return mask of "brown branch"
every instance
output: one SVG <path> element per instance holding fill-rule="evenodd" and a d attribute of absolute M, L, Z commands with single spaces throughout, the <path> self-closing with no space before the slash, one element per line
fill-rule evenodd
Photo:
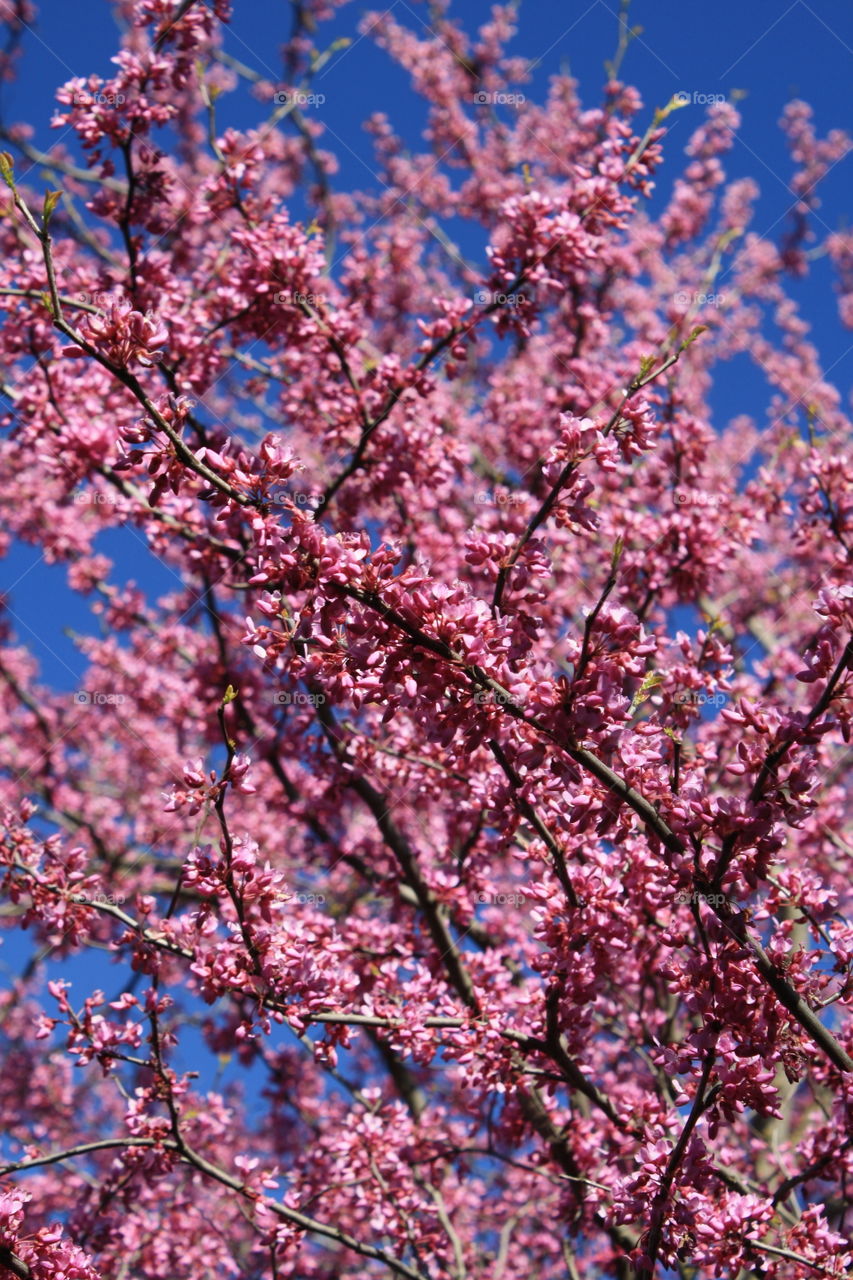
<path fill-rule="evenodd" d="M 330 1239 L 360 1255 L 380 1262 L 407 1280 L 430 1280 L 423 1273 L 405 1262 L 390 1255 L 380 1248 L 360 1241 L 341 1229 L 319 1221 L 275 1201 L 266 1200 L 267 1207 L 277 1216 L 307 1232 Z M 255 1202 L 257 1197 L 254 1192 L 248 1193 L 244 1184 L 221 1168 L 212 1164 L 188 1146 L 179 1153 L 182 1159 L 221 1184 Z M 165 1146 L 174 1148 L 172 1143 L 164 1143 Z"/>
<path fill-rule="evenodd" d="M 642 1277 L 653 1278 L 663 1231 L 665 1209 L 676 1174 L 686 1151 L 690 1137 L 707 1103 L 705 1092 L 716 1055 L 712 1049 L 707 1053 L 691 1110 L 680 1135 L 671 1153 L 650 1209 L 651 1224 L 644 1252 L 646 1260 L 637 1269 L 638 1280 Z"/>
<path fill-rule="evenodd" d="M 492 600 L 492 611 L 497 612 L 501 607 L 508 578 L 524 549 L 539 527 L 547 520 L 554 508 L 564 487 L 584 459 L 575 457 L 565 464 L 554 484 L 516 542 L 509 556 L 501 563 Z M 602 435 L 606 437 L 614 430 L 620 421 L 625 406 L 632 396 L 676 363 L 680 352 L 666 358 L 656 369 L 635 375 L 624 394 L 618 407 L 602 430 Z"/>
<path fill-rule="evenodd" d="M 820 697 L 809 714 L 803 726 L 767 753 L 749 795 L 749 802 L 754 805 L 763 797 L 768 784 L 775 776 L 776 769 L 800 735 L 805 734 L 828 708 L 832 700 L 839 682 L 846 671 L 853 671 L 853 637 L 846 644 L 842 654 Z M 724 838 L 719 859 L 712 880 L 713 890 L 718 890 L 734 858 L 738 832 L 732 832 Z"/>
<path fill-rule="evenodd" d="M 21 1280 L 31 1280 L 32 1273 L 28 1265 L 8 1248 L 8 1246 L 0 1244 L 0 1266 Z"/>
<path fill-rule="evenodd" d="M 576 909 L 581 905 L 573 886 L 566 867 L 564 851 L 540 817 L 533 806 L 521 793 L 523 781 L 506 756 L 502 748 L 496 739 L 489 739 L 489 746 L 494 756 L 513 788 L 513 796 L 515 804 L 543 841 L 551 854 L 555 872 L 571 906 Z"/>
<path fill-rule="evenodd" d="M 424 648 L 452 663 L 476 688 L 487 689 L 498 696 L 498 706 L 502 711 L 544 735 L 625 803 L 640 817 L 647 830 L 672 852 L 683 855 L 687 848 L 652 803 L 617 774 L 591 751 L 574 743 L 559 740 L 550 729 L 536 718 L 528 715 L 507 690 L 477 666 L 469 664 L 445 642 L 431 637 L 383 602 L 375 592 L 340 585 L 336 590 L 366 604 Z M 795 990 L 777 970 L 758 942 L 749 934 L 741 922 L 743 944 L 749 946 L 759 972 L 784 1006 L 840 1071 L 853 1072 L 853 1060 Z M 725 901 L 714 909 L 727 926 L 737 914 L 732 904 L 715 890 Z"/>
<path fill-rule="evenodd" d="M 57 1163 L 79 1156 L 102 1150 L 131 1147 L 151 1147 L 159 1144 L 155 1138 L 124 1136 L 120 1138 L 106 1139 L 78 1144 L 73 1147 L 46 1153 L 40 1156 L 31 1157 L 21 1161 L 8 1163 L 0 1167 L 0 1178 L 14 1173 L 23 1172 L 46 1165 Z"/>
<path fill-rule="evenodd" d="M 0 1168 L 0 1176 L 60 1161 L 101 1149 L 157 1146 L 175 1152 L 183 1162 L 191 1165 L 214 1180 L 245 1197 L 253 1203 L 257 1201 L 257 1194 L 223 1169 L 211 1163 L 184 1143 L 170 1139 L 158 1140 L 151 1138 L 129 1136 L 85 1144 Z M 308 1233 L 326 1237 L 363 1256 L 380 1262 L 408 1280 L 429 1280 L 421 1272 L 372 1245 L 359 1241 L 338 1228 L 317 1220 L 267 1198 L 265 1202 L 273 1213 Z M 10 1251 L 3 1249 L 0 1253 L 0 1264 L 27 1280 L 30 1274 L 28 1268 L 15 1270 L 15 1264 L 25 1267 Z"/>
<path fill-rule="evenodd" d="M 557 986 L 552 986 L 546 998 L 546 1013 L 547 1037 L 544 1048 L 560 1068 L 567 1082 L 591 1101 L 620 1131 L 630 1133 L 640 1141 L 644 1138 L 643 1128 L 632 1125 L 621 1116 L 610 1101 L 585 1075 L 569 1055 L 564 1037 L 560 1032 L 558 1022 L 558 1002 L 559 994 Z"/>

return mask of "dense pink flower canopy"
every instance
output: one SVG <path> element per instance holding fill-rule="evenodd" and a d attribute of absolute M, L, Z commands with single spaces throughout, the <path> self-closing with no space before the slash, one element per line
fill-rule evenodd
<path fill-rule="evenodd" d="M 599 107 L 581 104 L 571 77 L 554 76 L 539 102 L 508 47 L 516 15 L 508 4 L 467 34 L 437 2 L 426 25 L 375 12 L 361 22 L 428 105 L 423 153 L 411 154 L 388 115 L 369 120 L 382 194 L 337 190 L 311 80 L 332 54 L 323 29 L 339 0 L 302 0 L 275 84 L 227 53 L 227 0 L 112 0 L 123 31 L 112 78 L 73 79 L 56 90 L 56 146 L 38 154 L 26 126 L 8 125 L 0 165 L 1 547 L 36 544 L 101 619 L 101 632 L 78 639 L 88 672 L 76 697 L 46 688 L 33 655 L 0 616 L 0 854 L 7 977 L 0 993 L 0 1273 L 36 1280 L 374 1280 L 575 1280 L 663 1276 L 781 1280 L 849 1274 L 853 1153 L 853 836 L 845 787 L 853 687 L 853 474 L 849 417 L 787 286 L 821 255 L 834 266 L 840 324 L 853 326 L 853 236 L 815 223 L 819 182 L 851 147 L 841 132 L 818 137 L 808 106 L 793 102 L 784 116 L 798 207 L 777 243 L 751 228 L 757 184 L 725 175 L 739 115 L 728 101 L 698 111 L 684 166 L 661 213 L 648 206 L 678 100 L 653 109 L 612 70 Z M 748 352 L 772 387 L 759 419 L 711 414 L 717 369 Z M 175 575 L 172 593 L 152 601 L 95 543 L 124 526 Z M 3 0 L 3 75 L 13 77 L 31 3 Z M 229 94 L 255 104 L 258 125 L 242 131 L 218 123 Z M 460 226 L 484 248 L 477 263 L 453 243 Z"/>

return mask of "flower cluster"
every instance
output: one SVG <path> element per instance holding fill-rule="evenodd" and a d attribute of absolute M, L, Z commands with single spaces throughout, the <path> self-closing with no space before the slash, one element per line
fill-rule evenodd
<path fill-rule="evenodd" d="M 516 5 L 497 4 L 478 32 L 464 31 L 444 3 L 365 16 L 348 59 L 377 44 L 426 100 L 421 144 L 379 112 L 367 122 L 371 190 L 347 190 L 334 155 L 337 35 L 350 21 L 341 0 L 298 2 L 275 83 L 230 30 L 226 0 L 113 0 L 122 42 L 110 77 L 77 75 L 59 89 L 55 125 L 72 131 L 83 165 L 58 141 L 41 159 L 68 199 L 36 189 L 31 131 L 6 121 L 0 174 L 9 193 L 0 227 L 0 556 L 28 548 L 80 598 L 70 639 L 53 644 L 54 588 L 40 591 L 44 643 L 31 642 L 19 595 L 44 572 L 34 567 L 0 601 L 0 1030 L 3 1181 L 0 1187 L 0 1269 L 24 1280 L 462 1278 L 759 1275 L 768 1280 L 842 1277 L 850 1248 L 853 959 L 849 747 L 853 716 L 853 456 L 849 408 L 811 335 L 807 303 L 836 271 L 844 323 L 853 317 L 853 240 L 817 193 L 850 144 L 838 130 L 821 137 L 802 103 L 785 111 L 796 207 L 756 225 L 757 183 L 726 172 L 743 122 L 730 102 L 674 101 L 654 114 L 612 66 L 600 105 L 582 105 L 576 81 L 516 57 Z M 14 74 L 17 44 L 35 17 L 27 0 L 0 0 L 0 77 Z M 654 178 L 692 112 L 684 164 L 650 205 Z M 78 665 L 52 688 L 48 650 Z M 734 385 L 739 416 L 719 414 Z"/>

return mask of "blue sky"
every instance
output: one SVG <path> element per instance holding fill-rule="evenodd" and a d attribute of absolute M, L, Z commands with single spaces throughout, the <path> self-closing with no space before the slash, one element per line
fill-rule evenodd
<path fill-rule="evenodd" d="M 755 230 L 778 239 L 793 201 L 787 182 L 791 169 L 778 121 L 786 102 L 800 96 L 814 107 L 817 132 L 853 127 L 849 86 L 853 77 L 853 7 L 845 0 L 720 0 L 714 5 L 657 0 L 632 0 L 629 22 L 643 29 L 628 51 L 621 76 L 641 90 L 648 115 L 675 93 L 737 96 L 744 125 L 726 164 L 730 176 L 752 175 L 762 187 Z M 370 141 L 361 123 L 375 111 L 383 110 L 414 149 L 425 118 L 425 105 L 410 93 L 408 79 L 370 39 L 358 35 L 359 21 L 372 5 L 346 3 L 317 38 L 321 49 L 343 35 L 353 43 L 334 57 L 312 86 L 326 101 L 317 110 L 326 132 L 320 144 L 339 156 L 338 188 L 378 188 Z M 107 0 L 41 0 L 37 24 L 25 34 L 22 77 L 2 90 L 4 119 L 32 124 L 35 144 L 45 147 L 58 136 L 49 126 L 55 87 L 73 76 L 113 74 L 110 59 L 117 49 L 117 32 Z M 510 51 L 529 59 L 534 73 L 528 97 L 543 93 L 549 75 L 568 68 L 578 80 L 582 99 L 588 107 L 599 103 L 603 63 L 614 52 L 618 30 L 618 0 L 580 0 L 576 3 L 522 0 L 519 33 Z M 45 681 L 60 690 L 78 688 L 83 663 L 63 629 L 96 630 L 86 603 L 66 589 L 64 567 L 44 565 L 37 548 L 15 545 L 4 563 L 0 588 L 7 590 L 16 634 L 37 653 Z M 278 51 L 290 28 L 290 5 L 283 0 L 238 0 L 225 48 L 272 81 L 280 78 Z M 842 393 L 851 383 L 848 335 L 838 325 L 828 262 L 822 261 L 809 279 L 792 287 Z M 98 547 L 116 561 L 114 581 L 135 580 L 152 598 L 179 585 L 173 574 L 149 554 L 138 534 L 126 528 L 102 536 Z M 739 411 L 763 420 L 768 391 L 746 357 L 723 370 L 713 404 L 721 422 Z M 682 165 L 682 150 L 704 107 L 694 104 L 673 115 L 655 202 L 663 202 Z M 845 224 L 850 164 L 837 166 L 822 189 L 821 223 L 832 230 Z M 241 92 L 219 100 L 219 125 L 249 126 L 263 119 L 264 107 Z M 488 0 L 457 0 L 449 10 L 471 31 L 489 16 Z M 415 0 L 398 0 L 389 5 L 398 21 L 423 32 L 428 6 Z M 465 253 L 480 249 L 460 241 Z"/>

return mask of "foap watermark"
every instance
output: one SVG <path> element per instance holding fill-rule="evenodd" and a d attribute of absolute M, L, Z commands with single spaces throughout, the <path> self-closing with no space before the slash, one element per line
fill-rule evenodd
<path fill-rule="evenodd" d="M 290 499 L 295 506 L 311 510 L 316 509 L 320 504 L 322 500 L 322 495 L 316 492 L 310 491 L 296 491 L 290 495 Z"/>
<path fill-rule="evenodd" d="M 726 303 L 726 296 L 723 292 L 718 293 L 692 292 L 684 290 L 680 290 L 673 295 L 673 300 L 677 305 L 690 306 L 706 306 L 721 307 Z"/>
<path fill-rule="evenodd" d="M 726 500 L 726 496 L 717 492 L 699 489 L 692 489 L 680 488 L 674 492 L 674 500 L 677 506 L 685 506 L 690 505 L 708 507 L 723 505 Z"/>
<path fill-rule="evenodd" d="M 728 700 L 727 696 L 720 692 L 710 693 L 700 690 L 684 690 L 674 694 L 673 703 L 679 705 L 702 706 L 709 706 L 722 707 Z"/>
<path fill-rule="evenodd" d="M 522 93 L 509 93 L 501 91 L 490 91 L 480 90 L 473 93 L 472 100 L 476 105 L 503 105 L 518 106 L 523 104 L 526 100 L 526 96 Z"/>
<path fill-rule="evenodd" d="M 511 695 L 502 693 L 488 689 L 478 689 L 473 696 L 473 700 L 477 705 L 484 706 L 488 705 L 501 706 L 511 705 L 513 702 Z"/>
<path fill-rule="evenodd" d="M 474 293 L 474 303 L 479 306 L 496 306 L 515 307 L 525 301 L 525 295 L 519 292 L 507 293 L 480 288 Z"/>
<path fill-rule="evenodd" d="M 312 707 L 322 705 L 327 701 L 323 693 L 310 693 L 299 691 L 286 691 L 278 690 L 271 693 L 271 700 L 274 705 L 285 706 L 308 706 Z"/>
<path fill-rule="evenodd" d="M 322 493 L 315 491 L 294 491 L 282 487 L 270 490 L 268 496 L 269 503 L 282 506 L 289 505 L 308 510 L 315 510 L 322 503 Z"/>
<path fill-rule="evenodd" d="M 274 296 L 274 300 L 277 304 L 295 307 L 315 307 L 323 304 L 325 300 L 322 295 L 311 293 L 305 293 L 297 291 L 285 291 L 277 292 Z"/>
<path fill-rule="evenodd" d="M 112 290 L 114 291 L 76 291 L 73 295 L 73 300 L 80 305 L 93 308 L 100 312 L 106 312 L 114 305 L 118 305 L 131 301 L 123 292 Z"/>
<path fill-rule="evenodd" d="M 77 690 L 73 695 L 73 700 L 76 705 L 83 706 L 105 706 L 122 705 L 130 700 L 125 695 L 101 690 Z"/>
<path fill-rule="evenodd" d="M 75 90 L 71 96 L 71 105 L 76 106 L 100 106 L 119 107 L 125 104 L 127 100 L 125 95 L 118 93 L 107 93 L 82 90 Z"/>
<path fill-rule="evenodd" d="M 83 894 L 75 895 L 74 901 L 91 905 L 122 906 L 127 900 L 125 895 L 119 894 L 105 893 L 98 891 L 87 895 Z"/>
<path fill-rule="evenodd" d="M 695 891 L 681 891 L 674 896 L 674 902 L 681 905 L 690 904 L 698 905 L 699 903 L 704 902 L 712 907 L 722 907 L 726 901 L 726 896 L 721 893 L 706 893 Z"/>
<path fill-rule="evenodd" d="M 288 895 L 288 902 L 295 903 L 301 905 L 316 905 L 321 906 L 325 904 L 326 898 L 324 894 L 320 893 L 308 893 L 296 892 Z"/>
<path fill-rule="evenodd" d="M 691 105 L 718 105 L 726 102 L 726 95 L 718 93 L 709 93 L 693 90 L 695 91 L 679 91 L 674 95 L 674 99 L 677 104 L 681 106 Z"/>
<path fill-rule="evenodd" d="M 526 499 L 526 495 L 519 493 L 492 491 L 480 491 L 475 494 L 475 502 L 479 505 L 490 505 L 512 507 L 523 505 Z"/>
<path fill-rule="evenodd" d="M 118 493 L 106 492 L 96 489 L 79 489 L 73 491 L 71 496 L 74 503 L 81 505 L 105 506 L 116 505 L 122 496 Z"/>
<path fill-rule="evenodd" d="M 317 93 L 299 90 L 278 90 L 273 93 L 273 101 L 279 106 L 295 108 L 311 108 L 324 105 L 327 97 L 322 93 Z"/>
<path fill-rule="evenodd" d="M 473 894 L 473 899 L 476 904 L 485 904 L 499 906 L 522 906 L 526 901 L 526 896 L 521 892 L 493 893 L 482 891 Z"/>

